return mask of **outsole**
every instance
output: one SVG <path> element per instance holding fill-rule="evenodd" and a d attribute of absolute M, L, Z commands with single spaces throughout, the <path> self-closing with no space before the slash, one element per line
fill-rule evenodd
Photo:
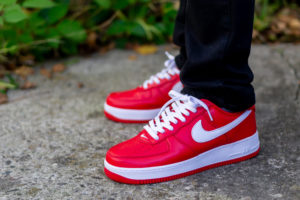
<path fill-rule="evenodd" d="M 110 120 L 115 121 L 113 122 L 125 123 L 129 123 L 127 124 L 134 123 L 146 123 L 150 120 L 141 121 L 135 120 L 126 120 L 118 118 L 112 115 L 105 111 L 104 112 L 105 116 Z"/>
<path fill-rule="evenodd" d="M 129 184 L 150 184 L 169 181 L 181 178 L 191 175 L 210 169 L 222 166 L 236 163 L 244 161 L 254 157 L 258 155 L 260 150 L 260 148 L 258 148 L 258 150 L 248 155 L 238 158 L 213 164 L 212 165 L 208 165 L 204 167 L 194 170 L 180 174 L 175 175 L 167 177 L 154 179 L 140 180 L 129 179 L 114 173 L 110 171 L 104 167 L 104 171 L 107 176 L 111 179 L 117 182 Z"/>

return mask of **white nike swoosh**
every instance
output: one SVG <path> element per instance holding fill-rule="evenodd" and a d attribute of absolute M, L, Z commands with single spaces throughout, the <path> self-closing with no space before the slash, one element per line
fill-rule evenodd
<path fill-rule="evenodd" d="M 146 134 L 142 134 L 141 137 L 148 139 L 145 135 Z"/>
<path fill-rule="evenodd" d="M 201 143 L 209 141 L 214 139 L 228 132 L 237 126 L 242 122 L 249 116 L 252 111 L 253 110 L 248 110 L 246 111 L 233 121 L 226 125 L 222 127 L 218 128 L 214 130 L 208 131 L 204 130 L 201 120 L 196 123 L 193 127 L 191 132 L 192 136 L 192 137 L 196 142 Z"/>

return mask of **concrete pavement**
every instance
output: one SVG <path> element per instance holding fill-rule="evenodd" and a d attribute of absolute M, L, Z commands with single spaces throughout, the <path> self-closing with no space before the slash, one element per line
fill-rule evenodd
<path fill-rule="evenodd" d="M 108 148 L 135 135 L 142 129 L 143 125 L 115 123 L 105 119 L 103 112 L 103 105 L 106 95 L 111 91 L 127 89 L 140 84 L 154 72 L 158 71 L 162 68 L 165 57 L 162 51 L 169 49 L 176 53 L 170 46 L 162 46 L 156 54 L 144 56 L 139 55 L 132 51 L 120 50 L 115 50 L 103 55 L 95 54 L 88 57 L 74 57 L 63 60 L 69 66 L 65 73 L 55 75 L 52 79 L 48 79 L 38 74 L 30 77 L 30 81 L 37 83 L 39 88 L 25 91 L 9 91 L 10 104 L 0 105 L 0 200 L 9 199 L 241 199 L 245 200 L 258 199 L 278 199 L 291 200 L 300 199 L 300 59 L 300 46 L 286 45 L 271 46 L 255 45 L 252 51 L 250 62 L 255 75 L 255 86 L 257 98 L 257 119 L 262 148 L 258 157 L 244 162 L 213 169 L 185 178 L 163 183 L 148 185 L 128 185 L 116 183 L 106 178 L 103 172 L 103 159 Z M 51 61 L 40 65 L 48 68 L 60 61 Z M 77 87 L 79 82 L 85 85 L 81 88 Z"/>

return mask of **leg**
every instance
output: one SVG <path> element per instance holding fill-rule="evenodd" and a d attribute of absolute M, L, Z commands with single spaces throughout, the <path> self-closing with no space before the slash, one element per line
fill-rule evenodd
<path fill-rule="evenodd" d="M 210 100 L 219 106 L 234 111 L 239 111 L 244 110 L 255 103 L 255 99 L 254 90 L 251 84 L 253 76 L 248 64 L 248 58 L 250 51 L 252 33 L 254 6 L 254 0 L 246 0 L 242 1 L 238 0 L 188 0 L 186 5 L 185 30 L 185 44 L 187 55 L 187 59 L 181 71 L 181 80 L 184 85 L 183 93 L 189 94 L 199 98 L 204 98 Z"/>
<path fill-rule="evenodd" d="M 180 0 L 180 6 L 176 19 L 175 23 L 175 27 L 173 35 L 173 42 L 180 47 L 180 54 L 175 57 L 175 61 L 178 68 L 181 69 L 183 66 L 186 60 L 185 38 L 185 20 L 186 12 L 185 14 L 186 8 L 186 4 L 187 0 Z"/>

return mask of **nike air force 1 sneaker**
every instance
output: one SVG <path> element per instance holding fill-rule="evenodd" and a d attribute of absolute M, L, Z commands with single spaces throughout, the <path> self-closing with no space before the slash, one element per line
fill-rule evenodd
<path fill-rule="evenodd" d="M 135 123 L 142 123 L 147 122 L 152 119 L 157 115 L 161 108 L 170 98 L 168 94 L 170 90 L 175 90 L 179 92 L 183 87 L 181 81 L 180 83 L 179 74 L 180 72 L 175 63 L 173 56 L 166 52 L 169 59 L 165 61 L 165 67 L 162 71 L 151 77 L 147 80 L 140 86 L 134 89 L 126 91 L 112 93 L 108 96 L 104 105 L 104 110 L 105 114 L 109 119 L 120 122 Z"/>
<path fill-rule="evenodd" d="M 200 100 L 191 96 L 185 95 L 172 91 L 169 93 L 172 98 L 165 104 L 159 114 L 145 126 L 143 130 L 136 136 L 111 148 L 107 153 L 104 163 L 104 171 L 108 177 L 118 182 L 133 184 L 143 184 L 167 181 L 183 177 L 197 173 L 201 171 L 220 166 L 234 163 L 246 160 L 257 155 L 260 149 L 260 145 L 258 133 L 256 127 L 255 110 L 254 106 L 242 112 L 232 113 L 225 111 L 209 101 L 204 99 Z"/>

